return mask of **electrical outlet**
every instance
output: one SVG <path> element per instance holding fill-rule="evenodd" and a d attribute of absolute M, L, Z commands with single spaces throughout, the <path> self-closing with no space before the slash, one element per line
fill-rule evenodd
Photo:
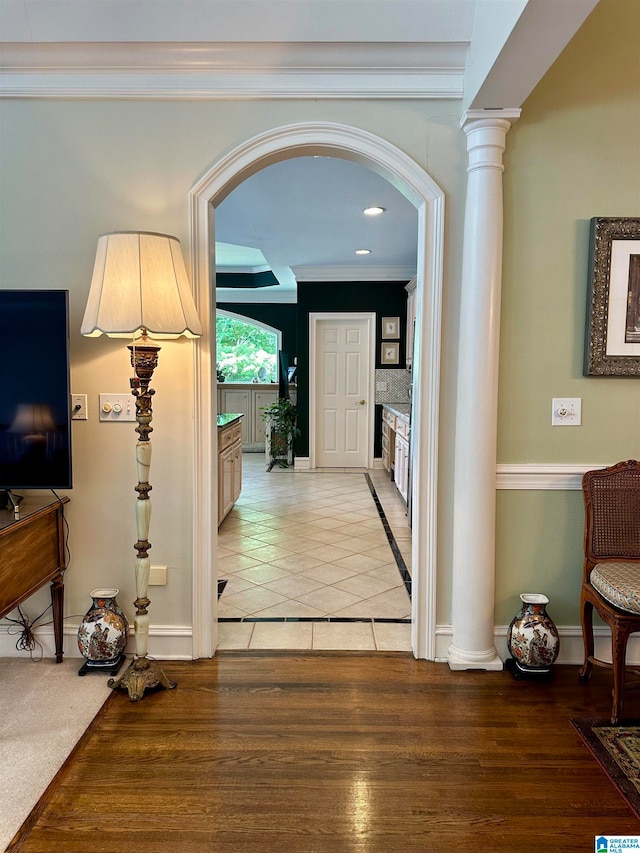
<path fill-rule="evenodd" d="M 99 394 L 99 413 L 100 421 L 106 421 L 113 422 L 118 421 L 131 422 L 136 420 L 136 415 L 135 398 L 130 393 L 116 394 L 118 393 L 106 394 Z"/>
<path fill-rule="evenodd" d="M 581 398 L 552 398 L 552 426 L 574 426 L 581 425 Z"/>
<path fill-rule="evenodd" d="M 378 380 L 380 381 L 376 381 L 376 391 L 382 392 L 386 392 L 388 389 L 388 383 L 385 381 Z"/>
<path fill-rule="evenodd" d="M 87 403 L 87 394 L 71 394 L 71 416 L 72 420 L 88 420 Z"/>
<path fill-rule="evenodd" d="M 149 585 L 167 585 L 167 566 L 156 565 L 155 567 L 153 564 L 150 568 Z"/>

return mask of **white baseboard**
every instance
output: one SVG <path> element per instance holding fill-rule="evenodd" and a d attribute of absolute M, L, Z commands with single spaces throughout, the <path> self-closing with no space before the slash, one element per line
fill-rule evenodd
<path fill-rule="evenodd" d="M 557 660 L 557 664 L 580 665 L 584 662 L 584 651 L 581 626 L 557 626 L 560 639 L 560 652 Z M 448 662 L 448 649 L 452 639 L 452 630 L 450 625 L 441 625 L 436 628 L 436 660 L 440 662 Z M 604 627 L 594 627 L 595 651 L 597 656 L 604 660 L 611 660 L 611 637 L 609 629 Z M 494 626 L 494 641 L 498 654 L 504 662 L 509 656 L 506 639 L 508 626 Z M 640 636 L 634 635 L 629 640 L 627 651 L 627 661 L 629 665 L 640 666 Z"/>
<path fill-rule="evenodd" d="M 310 461 L 310 457 L 295 457 L 294 464 L 294 470 L 311 470 Z M 380 469 L 384 468 L 383 462 L 381 458 L 374 458 L 373 463 L 373 469 Z"/>
<path fill-rule="evenodd" d="M 192 660 L 192 626 L 150 626 L 149 637 L 149 655 L 160 660 Z M 9 627 L 4 625 L 0 627 L 0 657 L 30 657 L 30 652 L 18 650 L 16 644 L 18 633 L 9 633 Z M 77 643 L 78 625 L 64 625 L 63 648 L 65 658 L 75 658 L 82 659 Z M 42 654 L 46 657 L 55 657 L 54 633 L 52 625 L 34 629 L 34 635 L 42 647 Z M 135 649 L 131 628 L 131 635 L 126 648 L 126 654 L 133 654 Z M 36 649 L 34 656 L 40 656 L 40 649 Z"/>
<path fill-rule="evenodd" d="M 192 626 L 151 626 L 149 634 L 149 652 L 151 656 L 160 660 L 192 660 Z M 558 626 L 560 638 L 560 651 L 557 664 L 582 665 L 584 657 L 581 626 Z M 16 650 L 17 633 L 9 633 L 7 625 L 0 627 L 0 657 L 30 657 L 29 652 Z M 436 661 L 447 662 L 449 646 L 452 640 L 452 630 L 450 625 L 441 625 L 436 627 Z M 597 626 L 594 630 L 596 654 L 604 660 L 610 660 L 611 642 L 609 628 Z M 77 643 L 77 625 L 64 625 L 64 654 L 66 658 L 81 658 Z M 53 657 L 55 653 L 54 637 L 52 625 L 35 629 L 35 635 L 42 646 L 44 657 Z M 498 654 L 503 661 L 509 656 L 506 638 L 508 626 L 494 626 L 494 640 Z M 632 635 L 628 641 L 627 662 L 631 665 L 640 666 L 640 635 Z M 127 644 L 127 653 L 134 653 L 133 636 Z"/>

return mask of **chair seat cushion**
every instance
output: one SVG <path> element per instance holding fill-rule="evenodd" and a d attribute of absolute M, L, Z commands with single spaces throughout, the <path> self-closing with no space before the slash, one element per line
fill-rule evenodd
<path fill-rule="evenodd" d="M 619 609 L 634 614 L 640 614 L 640 563 L 628 562 L 608 562 L 597 564 L 593 569 L 590 576 L 590 581 L 592 585 L 603 598 Z"/>

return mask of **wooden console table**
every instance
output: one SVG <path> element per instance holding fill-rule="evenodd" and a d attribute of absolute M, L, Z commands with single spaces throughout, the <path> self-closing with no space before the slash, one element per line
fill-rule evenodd
<path fill-rule="evenodd" d="M 48 582 L 51 583 L 56 662 L 63 662 L 64 574 L 66 566 L 65 541 L 63 526 L 63 504 L 68 503 L 69 498 L 65 497 L 58 501 L 47 497 L 27 497 L 19 504 L 19 517 L 15 516 L 13 510 L 0 510 L 0 619 L 6 615 Z"/>

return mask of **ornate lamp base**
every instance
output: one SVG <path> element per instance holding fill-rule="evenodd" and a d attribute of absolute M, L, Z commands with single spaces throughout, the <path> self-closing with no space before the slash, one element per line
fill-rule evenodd
<path fill-rule="evenodd" d="M 157 662 L 147 657 L 139 657 L 134 659 L 132 663 L 119 679 L 112 678 L 107 682 L 108 686 L 114 689 L 120 687 L 127 690 L 131 701 L 138 701 L 142 699 L 146 689 L 155 687 L 159 685 L 168 689 L 172 689 L 176 687 L 177 682 L 169 680 Z"/>

